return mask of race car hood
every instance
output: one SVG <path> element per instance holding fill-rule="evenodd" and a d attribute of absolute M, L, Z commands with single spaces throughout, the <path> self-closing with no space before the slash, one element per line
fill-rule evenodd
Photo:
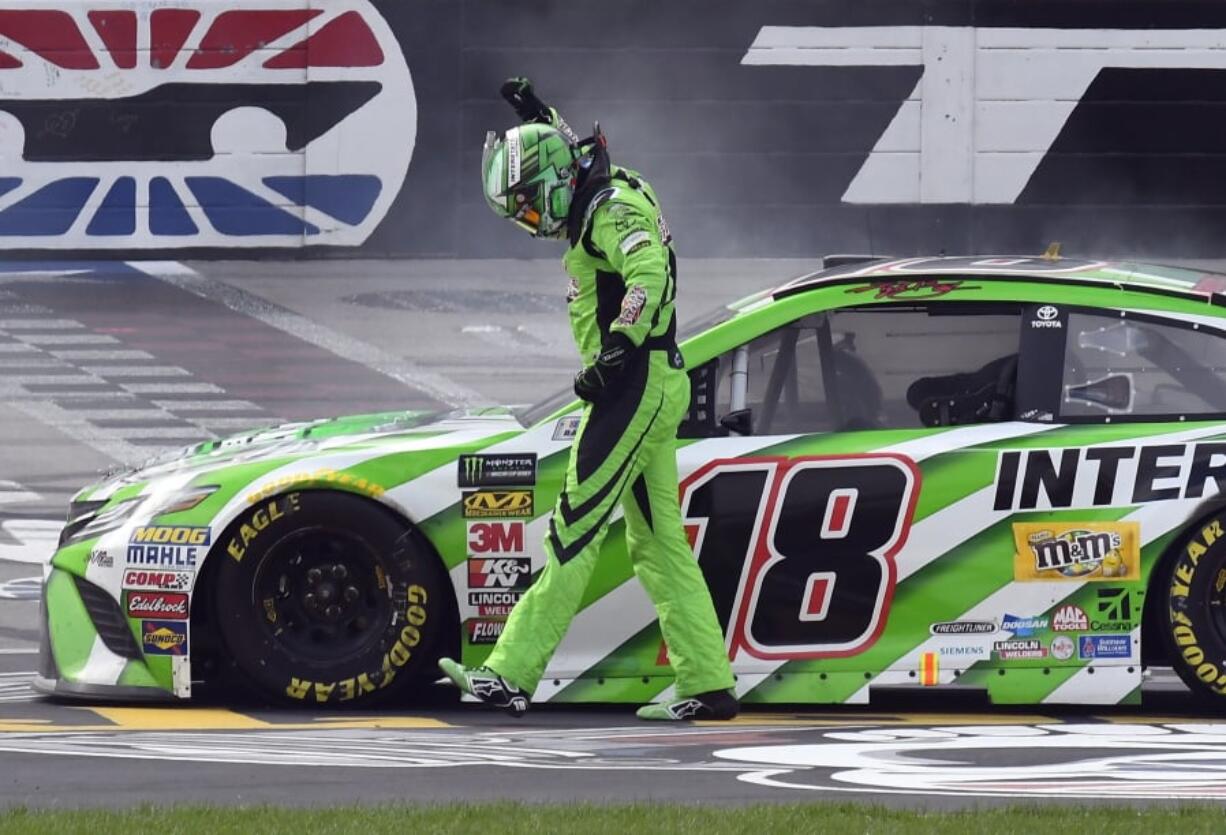
<path fill-rule="evenodd" d="M 155 483 L 171 480 L 178 486 L 201 482 L 201 476 L 226 475 L 224 471 L 263 462 L 285 461 L 316 456 L 326 457 L 330 450 L 361 448 L 393 452 L 461 445 L 477 437 L 523 431 L 510 409 L 505 407 L 489 407 L 445 412 L 409 411 L 376 413 L 288 423 L 258 429 L 165 452 L 141 464 L 107 473 L 101 480 L 79 491 L 72 500 L 74 506 L 99 504 L 122 494 L 144 492 Z"/>

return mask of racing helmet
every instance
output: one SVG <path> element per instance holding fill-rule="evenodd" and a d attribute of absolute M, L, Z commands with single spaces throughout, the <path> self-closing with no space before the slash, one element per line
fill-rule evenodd
<path fill-rule="evenodd" d="M 560 238 L 565 231 L 576 180 L 576 161 L 579 153 L 562 133 L 548 125 L 526 124 L 510 129 L 502 137 L 494 132 L 488 132 L 483 152 L 482 169 L 485 198 L 493 211 L 539 238 Z"/>

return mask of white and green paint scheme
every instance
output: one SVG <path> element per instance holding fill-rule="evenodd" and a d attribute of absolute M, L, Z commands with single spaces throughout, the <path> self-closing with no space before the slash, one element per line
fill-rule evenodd
<path fill-rule="evenodd" d="M 1157 266 L 1052 258 L 916 258 L 842 263 L 745 300 L 709 320 L 682 345 L 697 393 L 678 450 L 685 521 L 726 632 L 740 697 L 747 703 L 862 703 L 881 687 L 979 688 L 997 703 L 1117 703 L 1138 701 L 1145 666 L 1168 663 L 1202 694 L 1226 705 L 1226 546 L 1218 541 L 1226 506 L 1226 278 Z M 85 697 L 188 698 L 202 681 L 245 681 L 277 697 L 314 703 L 408 696 L 434 677 L 434 658 L 459 651 L 467 665 L 481 662 L 518 592 L 543 565 L 542 539 L 559 489 L 579 403 L 561 399 L 537 409 L 381 414 L 291 425 L 201 444 L 85 488 L 74 499 L 63 539 L 46 572 L 41 688 Z M 668 696 L 672 679 L 654 611 L 634 578 L 616 520 L 585 601 L 534 699 L 559 702 L 643 702 Z"/>

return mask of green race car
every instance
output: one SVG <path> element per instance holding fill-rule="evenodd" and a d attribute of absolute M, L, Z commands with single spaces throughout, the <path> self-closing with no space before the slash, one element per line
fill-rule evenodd
<path fill-rule="evenodd" d="M 978 688 L 997 703 L 1136 703 L 1148 665 L 1170 665 L 1198 693 L 1226 706 L 1226 276 L 1156 266 L 1046 258 L 842 259 L 821 271 L 741 301 L 704 322 L 682 343 L 694 390 L 678 451 L 684 521 L 723 627 L 741 698 L 748 703 L 853 703 L 888 687 Z M 582 405 L 568 394 L 530 409 L 369 415 L 289 425 L 197 445 L 84 489 L 75 497 L 44 583 L 40 690 L 101 699 L 188 698 L 200 684 L 246 686 L 289 703 L 361 703 L 412 697 L 434 679 L 440 654 L 479 664 L 544 559 L 542 543 Z M 668 697 L 673 677 L 654 611 L 634 577 L 617 520 L 580 611 L 534 697 L 538 702 L 641 702 Z"/>

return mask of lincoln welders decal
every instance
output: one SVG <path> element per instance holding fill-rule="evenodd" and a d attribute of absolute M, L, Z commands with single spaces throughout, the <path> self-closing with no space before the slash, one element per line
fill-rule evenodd
<path fill-rule="evenodd" d="M 239 0 L 227 3 L 184 0 L 114 4 L 30 1 L 0 10 L 0 156 L 6 163 L 0 182 L 0 248 L 149 248 L 216 246 L 360 245 L 384 216 L 402 185 L 412 153 L 416 130 L 416 104 L 407 64 L 392 31 L 367 0 L 331 0 L 323 5 L 300 0 Z"/>

